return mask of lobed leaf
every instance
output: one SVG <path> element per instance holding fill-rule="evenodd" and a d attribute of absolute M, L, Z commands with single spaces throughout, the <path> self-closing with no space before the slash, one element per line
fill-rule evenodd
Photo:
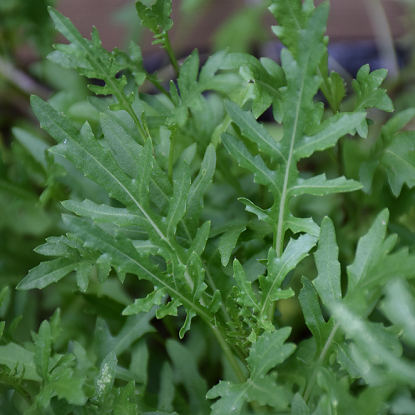
<path fill-rule="evenodd" d="M 281 386 L 277 386 L 275 376 L 267 375 L 268 371 L 285 360 L 294 352 L 295 347 L 292 343 L 284 344 L 290 333 L 290 328 L 284 328 L 271 333 L 267 332 L 263 333 L 252 346 L 247 360 L 250 371 L 250 377 L 246 383 L 235 384 L 229 381 L 222 381 L 211 389 L 206 395 L 208 399 L 220 397 L 218 401 L 212 405 L 212 415 L 223 415 L 231 413 L 239 414 L 245 401 L 256 401 L 262 405 L 269 405 L 278 410 L 283 410 L 287 408 L 289 402 Z"/>

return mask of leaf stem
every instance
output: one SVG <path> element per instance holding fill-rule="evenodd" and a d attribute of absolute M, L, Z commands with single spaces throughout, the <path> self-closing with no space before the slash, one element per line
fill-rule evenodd
<path fill-rule="evenodd" d="M 209 326 L 212 330 L 220 345 L 227 359 L 235 373 L 240 383 L 246 383 L 247 379 L 242 370 L 231 349 L 229 345 L 226 341 L 222 332 L 216 326 L 209 322 L 207 322 Z"/>
<path fill-rule="evenodd" d="M 173 176 L 174 156 L 174 134 L 172 133 L 170 137 L 170 147 L 169 151 L 168 168 L 168 178 L 171 184 L 173 185 Z"/>
<path fill-rule="evenodd" d="M 173 100 L 167 90 L 163 87 L 158 79 L 156 79 L 155 75 L 151 75 L 146 72 L 146 76 L 148 81 L 152 83 L 157 89 L 167 97 L 168 97 L 171 102 Z"/>
<path fill-rule="evenodd" d="M 163 46 L 167 53 L 171 63 L 173 67 L 177 78 L 179 77 L 180 70 L 179 69 L 178 63 L 172 49 L 167 31 L 164 35 L 164 39 Z"/>
<path fill-rule="evenodd" d="M 326 342 L 317 362 L 315 366 L 311 377 L 304 394 L 303 397 L 306 403 L 307 403 L 313 389 L 318 370 L 322 364 L 326 356 L 331 345 L 335 335 L 341 323 L 337 322 L 329 336 Z"/>

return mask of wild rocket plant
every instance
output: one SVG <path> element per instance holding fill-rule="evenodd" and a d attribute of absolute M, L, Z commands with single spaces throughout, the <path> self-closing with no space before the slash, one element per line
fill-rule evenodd
<path fill-rule="evenodd" d="M 84 39 L 68 19 L 50 8 L 55 27 L 70 43 L 56 45 L 49 59 L 88 78 L 102 81 L 88 86 L 95 95 L 87 99 L 99 122 L 78 125 L 49 103 L 33 95 L 30 103 L 43 129 L 58 143 L 48 149 L 57 164 L 72 163 L 99 190 L 85 199 L 74 196 L 62 201 L 64 236 L 52 236 L 35 251 L 50 258 L 33 268 L 18 286 L 19 290 L 41 289 L 75 276 L 78 291 L 88 294 L 97 283 L 104 285 L 118 277 L 118 286 L 134 277 L 136 298 L 122 306 L 122 325 L 114 337 L 102 316 L 97 319 L 93 351 L 76 338 L 70 342 L 66 353 L 54 348 L 61 330 L 59 310 L 41 325 L 31 344 L 19 344 L 10 336 L 3 336 L 0 352 L 1 381 L 21 397 L 6 401 L 20 413 L 81 414 L 246 414 L 250 413 L 343 414 L 413 413 L 399 408 L 415 408 L 413 396 L 415 382 L 414 347 L 415 302 L 413 284 L 415 257 L 407 246 L 394 251 L 397 235 L 388 235 L 389 210 L 379 208 L 368 232 L 358 240 L 354 262 L 340 266 L 335 227 L 357 226 L 345 212 L 335 225 L 327 215 L 333 212 L 323 204 L 322 219 L 298 216 L 296 206 L 305 198 L 332 195 L 346 213 L 353 199 L 342 194 L 353 192 L 360 195 L 362 210 L 376 170 L 386 169 L 394 196 L 414 184 L 413 131 L 398 133 L 414 115 L 413 109 L 395 116 L 383 127 L 381 140 L 360 164 L 362 183 L 347 176 L 347 157 L 337 157 L 338 174 L 325 174 L 324 167 L 300 169 L 301 163 L 320 154 L 341 154 L 348 141 L 365 142 L 371 122 L 366 110 L 370 108 L 391 112 L 394 107 L 385 90 L 380 87 L 387 74 L 385 69 L 371 72 L 367 65 L 360 69 L 348 95 L 342 77 L 328 68 L 326 25 L 330 5 L 323 3 L 315 8 L 312 0 L 273 0 L 269 8 L 279 24 L 272 28 L 283 45 L 280 65 L 268 58 L 258 59 L 248 54 L 219 51 L 201 65 L 197 49 L 180 65 L 176 59 L 169 40 L 171 0 L 157 0 L 150 8 L 137 1 L 137 15 L 166 53 L 177 77 L 169 82 L 146 71 L 139 46 L 131 42 L 128 52 L 104 50 L 95 27 L 90 40 Z M 281 324 L 282 304 L 297 296 L 308 331 L 301 339 L 292 335 L 291 325 Z M 257 120 L 271 106 L 277 129 Z M 302 272 L 299 296 L 290 279 Z M 140 93 L 144 83 L 154 85 L 155 94 Z M 156 339 L 161 350 L 156 356 L 147 343 Z"/>

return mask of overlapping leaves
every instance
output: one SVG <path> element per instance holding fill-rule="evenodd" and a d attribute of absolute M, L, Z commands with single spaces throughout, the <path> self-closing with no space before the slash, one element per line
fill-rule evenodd
<path fill-rule="evenodd" d="M 160 209 L 164 207 L 164 201 L 149 195 L 150 181 L 160 189 L 168 188 L 161 171 L 153 167 L 157 162 L 153 159 L 151 138 L 143 148 L 135 143 L 134 153 L 129 152 L 128 140 L 113 153 L 97 142 L 88 123 L 79 131 L 63 116 L 39 98 L 33 97 L 32 102 L 34 110 L 42 125 L 59 143 L 51 151 L 68 159 L 88 177 L 105 188 L 110 196 L 124 204 L 126 208 L 116 208 L 95 204 L 90 201 L 66 203 L 66 207 L 100 222 L 110 222 L 117 225 L 133 224 L 142 229 L 152 247 L 139 252 L 131 240 L 120 232 L 116 237 L 99 226 L 73 216 L 64 217 L 73 234 L 84 243 L 70 252 L 70 258 L 65 258 L 71 248 L 66 248 L 69 239 L 47 242 L 45 254 L 64 257 L 36 267 L 21 283 L 21 287 L 43 286 L 76 269 L 79 275 L 82 267 L 90 267 L 93 260 L 108 274 L 112 265 L 121 277 L 129 272 L 150 280 L 156 288 L 155 292 L 126 309 L 127 314 L 148 311 L 153 304 L 159 304 L 164 294 L 169 294 L 172 301 L 158 310 L 158 315 L 176 314 L 178 306 L 184 304 L 190 311 L 185 326 L 187 331 L 192 316 L 197 312 L 207 319 L 209 312 L 197 302 L 206 287 L 203 282 L 203 269 L 198 258 L 203 252 L 209 230 L 209 222 L 198 228 L 198 218 L 202 205 L 203 192 L 212 176 L 215 162 L 213 147 L 208 148 L 201 172 L 191 185 L 189 166 L 186 161 L 181 164 L 171 193 L 171 198 L 165 217 L 150 207 L 151 201 L 159 204 Z M 117 132 L 122 128 L 108 117 L 103 119 L 103 127 L 110 148 L 115 148 L 118 142 Z M 182 247 L 174 237 L 179 223 L 187 230 L 190 246 Z M 167 271 L 162 271 L 150 261 L 149 256 L 156 253 L 165 259 Z M 84 264 L 77 256 L 82 257 L 84 247 L 95 252 Z M 47 268 L 48 273 L 45 277 L 43 268 Z"/>
<path fill-rule="evenodd" d="M 341 177 L 337 179 L 327 180 L 325 174 L 307 179 L 301 178 L 295 165 L 301 158 L 308 157 L 315 152 L 334 146 L 341 137 L 359 126 L 366 116 L 360 109 L 355 112 L 338 114 L 324 121 L 317 120 L 317 127 L 311 136 L 306 134 L 307 120 L 316 109 L 313 100 L 322 80 L 317 76 L 317 67 L 325 52 L 323 36 L 328 10 L 327 4 L 323 4 L 311 13 L 298 10 L 307 23 L 304 29 L 297 33 L 298 42 L 288 42 L 289 48 L 282 51 L 282 65 L 288 86 L 280 91 L 284 105 L 284 113 L 282 117 L 284 128 L 284 135 L 279 143 L 256 121 L 250 112 L 245 112 L 236 104 L 228 102 L 226 106 L 231 119 L 239 128 L 242 135 L 257 145 L 261 154 L 254 156 L 250 153 L 244 143 L 229 134 L 223 134 L 222 138 L 225 146 L 236 159 L 240 165 L 252 171 L 256 182 L 265 185 L 274 196 L 274 202 L 271 208 L 264 210 L 245 198 L 240 201 L 246 205 L 246 209 L 271 225 L 274 235 L 274 247 L 280 256 L 282 252 L 284 236 L 287 229 L 291 229 L 294 233 L 305 232 L 318 236 L 318 227 L 309 219 L 294 218 L 289 212 L 288 203 L 291 197 L 305 193 L 319 195 L 357 190 L 362 186 L 358 183 Z M 267 157 L 279 165 L 276 170 L 269 167 L 266 161 Z"/>

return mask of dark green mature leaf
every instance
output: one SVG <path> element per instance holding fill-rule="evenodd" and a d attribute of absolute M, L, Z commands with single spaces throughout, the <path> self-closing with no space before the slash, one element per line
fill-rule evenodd
<path fill-rule="evenodd" d="M 299 295 L 299 299 L 303 312 L 306 324 L 313 336 L 313 338 L 316 344 L 316 355 L 320 355 L 333 329 L 333 321 L 326 323 L 322 314 L 318 298 L 317 293 L 312 284 L 306 277 L 302 278 L 303 287 Z"/>
<path fill-rule="evenodd" d="M 301 158 L 310 156 L 314 152 L 331 147 L 344 135 L 350 132 L 359 125 L 365 117 L 365 113 L 359 110 L 353 113 L 339 114 L 323 122 L 312 136 L 305 135 L 307 117 L 316 109 L 313 100 L 321 81 L 316 75 L 318 65 L 325 51 L 322 39 L 328 12 L 327 5 L 322 4 L 314 11 L 307 6 L 307 12 L 301 11 L 300 2 L 295 1 L 294 20 L 299 12 L 305 25 L 303 30 L 296 29 L 293 34 L 295 42 L 289 43 L 289 49 L 282 50 L 282 65 L 287 81 L 287 88 L 281 93 L 284 104 L 284 136 L 280 142 L 276 142 L 255 120 L 251 114 L 241 110 L 238 105 L 229 102 L 226 106 L 230 116 L 240 129 L 243 135 L 257 144 L 260 151 L 279 163 L 277 171 L 269 169 L 259 156 L 253 157 L 243 143 L 228 135 L 223 135 L 224 145 L 237 160 L 240 165 L 252 171 L 256 182 L 266 185 L 275 198 L 271 208 L 265 211 L 255 206 L 250 202 L 243 201 L 248 205 L 247 209 L 257 215 L 259 219 L 267 221 L 273 227 L 274 237 L 274 246 L 280 256 L 282 252 L 284 235 L 288 228 L 295 232 L 309 230 L 308 226 L 302 230 L 303 221 L 294 221 L 288 207 L 289 199 L 298 194 L 308 193 L 320 195 L 344 191 L 356 190 L 362 187 L 359 183 L 342 178 L 329 181 L 323 175 L 306 180 L 300 178 L 295 164 Z M 275 2 L 274 9 L 277 19 L 285 6 L 285 2 Z M 280 24 L 284 31 L 284 24 L 289 24 L 292 19 L 284 20 Z"/>
<path fill-rule="evenodd" d="M 282 410 L 288 407 L 288 400 L 284 392 L 282 387 L 277 385 L 275 373 L 267 375 L 270 370 L 285 360 L 294 352 L 295 346 L 289 343 L 284 344 L 290 333 L 289 327 L 271 332 L 264 332 L 252 346 L 247 360 L 251 375 L 246 383 L 235 384 L 229 381 L 222 381 L 208 392 L 207 397 L 209 399 L 220 397 L 219 401 L 212 405 L 212 415 L 223 415 L 231 413 L 239 414 L 245 401 L 256 401 L 262 405 L 268 405 L 278 410 Z"/>

